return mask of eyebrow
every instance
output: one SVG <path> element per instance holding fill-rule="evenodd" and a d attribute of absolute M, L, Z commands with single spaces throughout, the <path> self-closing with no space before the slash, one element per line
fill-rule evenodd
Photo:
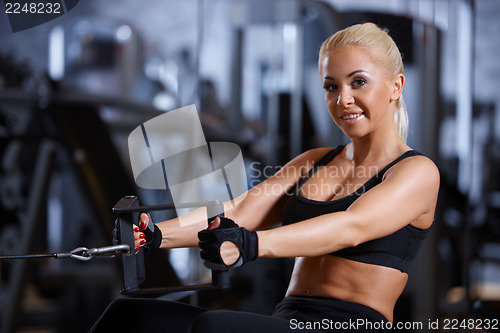
<path fill-rule="evenodd" d="M 365 73 L 369 74 L 370 73 L 364 70 L 358 69 L 360 70 L 357 70 L 353 71 L 346 76 L 351 77 L 354 75 L 358 73 Z M 330 76 L 326 76 L 325 78 L 324 76 L 324 80 L 334 80 L 334 78 Z"/>

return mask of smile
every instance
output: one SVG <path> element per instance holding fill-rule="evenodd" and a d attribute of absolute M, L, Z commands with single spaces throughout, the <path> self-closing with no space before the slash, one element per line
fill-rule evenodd
<path fill-rule="evenodd" d="M 341 119 L 346 120 L 350 120 L 362 117 L 363 116 L 365 115 L 362 113 L 358 114 L 351 114 L 344 116 L 341 117 Z"/>

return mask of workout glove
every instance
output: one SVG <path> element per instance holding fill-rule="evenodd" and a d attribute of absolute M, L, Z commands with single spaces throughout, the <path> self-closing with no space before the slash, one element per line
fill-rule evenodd
<path fill-rule="evenodd" d="M 198 233 L 199 242 L 199 246 L 201 249 L 201 257 L 208 262 L 205 263 L 208 268 L 220 268 L 221 265 L 226 268 L 233 267 L 239 267 L 249 261 L 255 260 L 258 255 L 258 238 L 256 232 L 240 227 L 232 220 L 221 216 L 221 224 L 219 228 L 208 230 L 203 230 Z M 237 245 L 240 250 L 240 256 L 236 262 L 231 265 L 226 265 L 223 261 L 220 254 L 220 246 L 226 241 L 230 241 Z"/>
<path fill-rule="evenodd" d="M 148 254 L 154 252 L 158 249 L 159 249 L 161 244 L 162 238 L 162 234 L 160 229 L 153 222 L 151 215 L 149 213 L 145 213 L 149 216 L 149 221 L 148 226 L 143 232 L 145 235 L 146 244 L 143 246 L 144 252 L 144 254 Z"/>
<path fill-rule="evenodd" d="M 147 213 L 149 217 L 149 221 L 148 226 L 143 232 L 146 236 L 145 238 L 146 242 L 144 246 L 143 245 L 144 250 L 144 254 L 148 254 L 157 250 L 160 246 L 162 238 L 162 234 L 160 229 L 154 224 L 151 215 Z M 113 244 L 116 245 L 122 244 L 119 227 L 119 221 L 117 218 L 115 221 L 115 226 L 113 230 Z"/>

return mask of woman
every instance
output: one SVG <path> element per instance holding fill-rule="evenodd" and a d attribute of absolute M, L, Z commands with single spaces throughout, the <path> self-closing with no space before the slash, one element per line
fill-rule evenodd
<path fill-rule="evenodd" d="M 224 311 L 211 311 L 158 301 L 145 301 L 141 305 L 133 300 L 122 300 L 110 306 L 101 319 L 101 323 L 134 304 L 135 318 L 144 319 L 143 324 L 162 332 L 228 332 L 282 332 L 306 328 L 315 331 L 345 332 L 352 331 L 367 332 L 388 331 L 392 322 L 395 303 L 405 287 L 412 262 L 433 220 L 439 185 L 439 173 L 434 163 L 406 145 L 407 114 L 401 99 L 405 81 L 401 56 L 394 42 L 385 31 L 370 22 L 341 30 L 324 42 L 319 53 L 319 70 L 325 91 L 326 106 L 335 123 L 351 139 L 349 144 L 335 148 L 319 148 L 308 151 L 289 162 L 271 178 L 251 189 L 240 203 L 226 212 L 226 217 L 236 223 L 217 217 L 205 231 L 205 217 L 201 211 L 190 216 L 191 224 L 182 226 L 177 219 L 157 223 L 162 235 L 161 248 L 170 248 L 201 245 L 203 258 L 210 262 L 228 265 L 241 264 L 259 257 L 297 257 L 286 295 L 272 316 Z M 148 215 L 142 214 L 135 235 L 136 247 L 146 244 L 144 230 L 149 222 Z M 301 172 L 313 164 L 308 172 Z M 281 223 L 281 227 L 268 229 Z M 283 189 L 279 195 L 276 188 Z"/>

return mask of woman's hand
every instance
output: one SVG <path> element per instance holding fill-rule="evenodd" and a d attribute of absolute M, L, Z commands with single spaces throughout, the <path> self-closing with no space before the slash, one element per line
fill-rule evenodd
<path fill-rule="evenodd" d="M 220 247 L 220 255 L 223 262 L 226 266 L 230 266 L 236 263 L 236 262 L 240 256 L 241 251 L 236 244 L 230 241 L 224 241 Z M 208 226 L 205 230 L 210 230 L 218 228 L 221 226 L 221 220 L 218 215 Z"/>
<path fill-rule="evenodd" d="M 224 218 L 216 217 L 212 223 L 204 230 L 198 233 L 199 243 L 201 250 L 201 257 L 209 263 L 218 265 L 222 265 L 226 267 L 239 267 L 249 261 L 255 260 L 258 255 L 258 238 L 256 232 L 240 227 L 230 219 Z"/>
<path fill-rule="evenodd" d="M 149 222 L 149 215 L 145 213 L 141 213 L 139 219 L 138 226 L 134 224 L 133 227 L 134 233 L 134 237 L 135 253 L 137 254 L 139 250 L 139 248 L 145 245 L 146 243 L 146 236 L 144 232 L 143 231 L 147 229 Z"/>
<path fill-rule="evenodd" d="M 144 247 L 145 254 L 156 251 L 160 247 L 162 239 L 162 234 L 159 228 L 152 222 L 149 214 L 145 213 L 141 213 L 139 219 L 139 226 L 133 224 L 134 235 L 134 239 L 135 253 L 137 254 L 140 247 Z"/>

